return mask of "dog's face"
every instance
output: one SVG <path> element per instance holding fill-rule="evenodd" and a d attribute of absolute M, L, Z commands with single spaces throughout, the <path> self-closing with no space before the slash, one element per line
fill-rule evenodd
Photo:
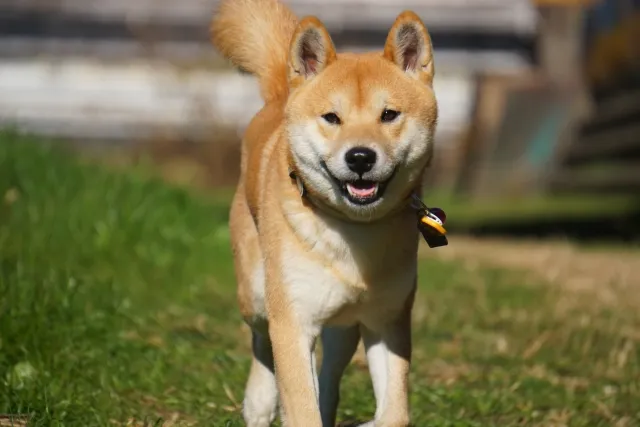
<path fill-rule="evenodd" d="M 432 87 L 433 65 L 431 44 L 426 28 L 415 14 L 406 12 L 399 16 L 389 34 L 384 53 L 350 54 L 336 55 L 327 31 L 315 18 L 302 21 L 292 41 L 290 68 L 291 95 L 286 110 L 286 122 L 295 170 L 312 197 L 320 200 L 352 220 L 369 221 L 383 217 L 403 202 L 417 186 L 432 155 L 433 139 L 437 118 L 437 105 Z"/>

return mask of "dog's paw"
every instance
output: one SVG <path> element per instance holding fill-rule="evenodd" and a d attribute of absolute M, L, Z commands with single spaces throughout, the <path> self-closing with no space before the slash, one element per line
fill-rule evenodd
<path fill-rule="evenodd" d="M 381 425 L 406 426 L 411 426 L 408 424 L 403 423 L 399 424 L 385 424 L 387 423 L 381 424 L 376 424 L 376 422 L 375 420 L 371 420 L 371 421 L 361 424 L 359 424 L 355 427 L 377 427 Z"/>
<path fill-rule="evenodd" d="M 243 412 L 243 417 L 245 421 L 247 427 L 269 427 L 275 419 L 276 411 L 269 406 L 271 405 L 265 405 L 261 407 L 252 405 L 245 401 Z"/>
<path fill-rule="evenodd" d="M 368 422 L 363 424 L 363 421 L 353 420 L 349 420 L 351 421 L 345 421 L 338 423 L 336 427 L 355 427 L 372 426 L 371 422 Z"/>
<path fill-rule="evenodd" d="M 269 415 L 265 416 L 247 416 L 245 413 L 245 422 L 247 427 L 270 427 L 273 420 L 274 416 Z"/>

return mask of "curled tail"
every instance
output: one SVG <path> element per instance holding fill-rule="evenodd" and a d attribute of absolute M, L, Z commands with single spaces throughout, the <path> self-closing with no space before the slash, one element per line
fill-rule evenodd
<path fill-rule="evenodd" d="M 277 0 L 221 0 L 218 9 L 214 14 L 210 28 L 213 45 L 220 53 L 238 67 L 258 77 L 262 98 L 267 102 L 285 95 L 288 91 L 287 74 L 287 64 L 290 42 L 297 25 L 297 19 L 291 10 Z"/>

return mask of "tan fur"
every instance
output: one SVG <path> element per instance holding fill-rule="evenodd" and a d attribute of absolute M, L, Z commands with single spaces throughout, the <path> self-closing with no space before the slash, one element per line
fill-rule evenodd
<path fill-rule="evenodd" d="M 220 2 L 219 7 L 214 16 L 211 27 L 212 40 L 217 49 L 237 66 L 257 75 L 260 81 L 261 92 L 265 101 L 270 101 L 277 97 L 286 95 L 288 88 L 286 82 L 283 78 L 286 73 L 285 67 L 291 38 L 297 25 L 297 20 L 294 14 L 277 0 L 237 0 Z"/>
<path fill-rule="evenodd" d="M 415 215 L 408 206 L 407 197 L 419 189 L 422 175 L 430 160 L 438 111 L 432 87 L 434 73 L 431 43 L 426 29 L 415 13 L 403 12 L 391 29 L 382 53 L 337 54 L 326 28 L 315 16 L 299 20 L 283 5 L 273 0 L 223 0 L 212 22 L 212 44 L 231 61 L 258 76 L 265 105 L 250 123 L 243 140 L 241 175 L 231 209 L 230 225 L 241 312 L 253 331 L 253 361 L 244 399 L 244 419 L 250 427 L 267 427 L 274 419 L 278 400 L 285 425 L 299 427 L 330 427 L 335 423 L 340 378 L 361 336 L 367 349 L 377 405 L 375 419 L 367 426 L 407 426 L 409 422 L 408 379 L 411 348 L 410 315 L 415 291 L 418 237 Z M 367 204 L 357 204 L 347 197 L 347 189 L 359 175 L 381 192 Z M 345 153 L 355 147 L 364 147 L 378 154 L 370 170 L 358 172 L 348 165 Z M 318 381 L 313 353 L 316 338 L 321 335 L 325 353 Z M 399 111 L 397 118 L 385 121 L 381 118 L 386 110 Z M 302 198 L 296 181 L 288 175 L 292 169 L 306 191 Z M 327 113 L 336 114 L 340 123 L 328 122 Z"/>

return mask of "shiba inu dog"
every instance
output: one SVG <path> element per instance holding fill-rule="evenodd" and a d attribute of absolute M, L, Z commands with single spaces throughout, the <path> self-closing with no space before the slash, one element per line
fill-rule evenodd
<path fill-rule="evenodd" d="M 422 176 L 432 157 L 437 108 L 433 87 L 434 67 L 430 36 L 420 18 L 408 10 L 399 15 L 391 28 L 382 52 L 356 54 L 337 53 L 327 30 L 315 16 L 299 20 L 286 6 L 276 0 L 222 0 L 212 20 L 211 33 L 214 47 L 237 66 L 257 76 L 265 104 L 248 126 L 242 145 L 241 175 L 231 208 L 230 223 L 240 309 L 252 332 L 253 360 L 243 402 L 243 415 L 248 427 L 269 426 L 277 414 L 279 401 L 284 425 L 298 427 L 335 426 L 340 380 L 362 337 L 365 346 L 377 407 L 371 426 L 405 426 L 409 425 L 408 378 L 411 354 L 411 313 L 416 285 L 418 237 L 415 214 L 408 205 L 410 196 L 420 192 Z M 319 377 L 316 373 L 314 344 L 321 336 L 323 355 Z"/>

